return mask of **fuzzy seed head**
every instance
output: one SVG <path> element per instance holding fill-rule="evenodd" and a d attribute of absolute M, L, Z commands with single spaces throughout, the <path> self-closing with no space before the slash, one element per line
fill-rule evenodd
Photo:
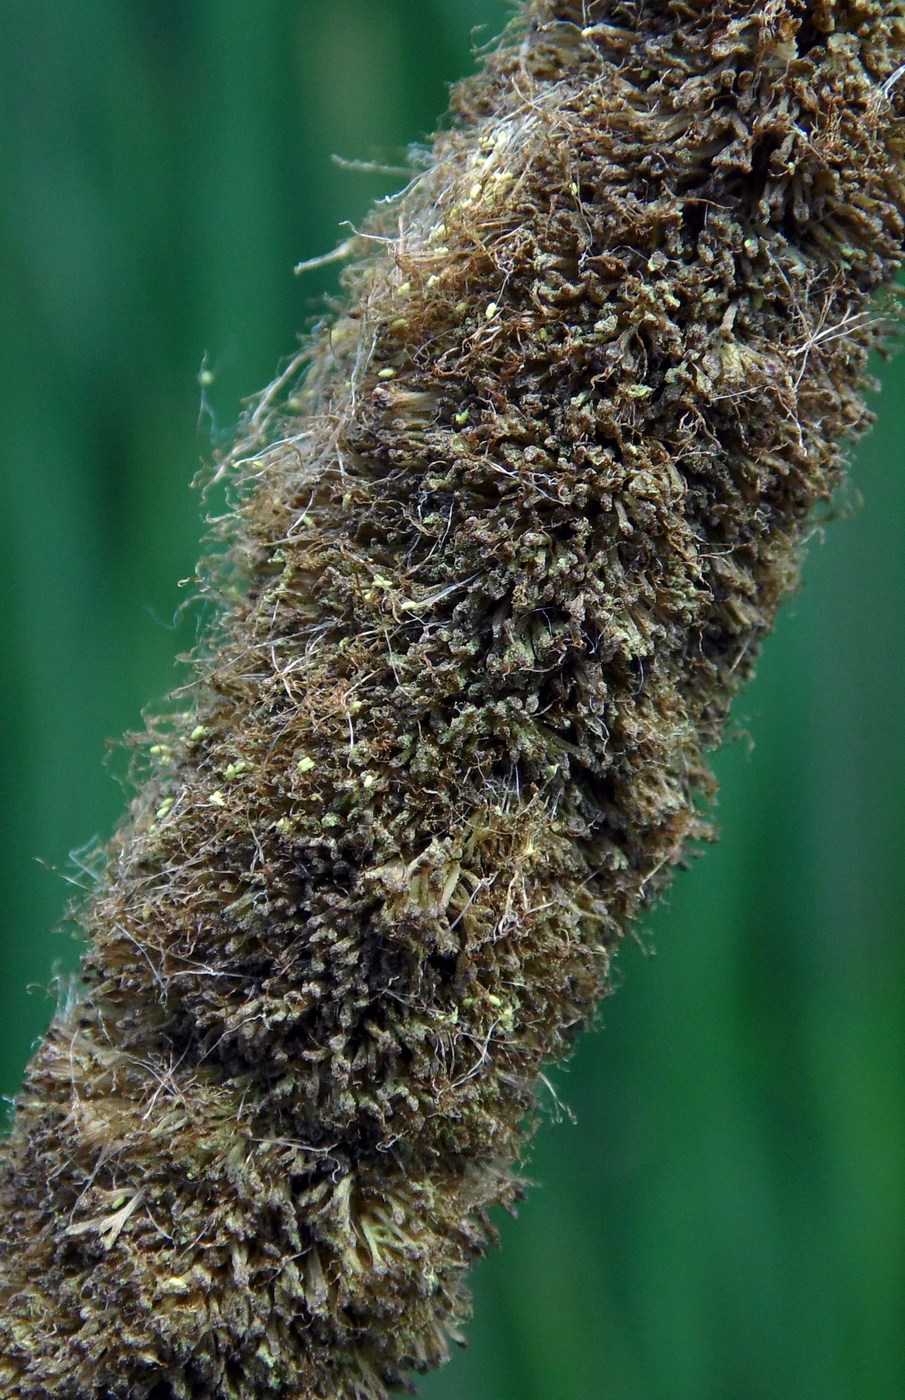
<path fill-rule="evenodd" d="M 707 759 L 782 599 L 795 584 L 808 523 L 839 482 L 848 445 L 865 427 L 866 356 L 882 341 L 885 309 L 874 300 L 901 262 L 905 205 L 905 6 L 898 0 L 722 0 L 706 3 L 534 0 L 454 103 L 455 123 L 436 142 L 431 165 L 365 234 L 382 248 L 346 273 L 350 310 L 263 397 L 229 466 L 240 482 L 222 585 L 232 599 L 200 656 L 192 710 L 150 726 L 145 775 L 85 922 L 91 937 L 82 998 L 58 1017 L 32 1065 L 0 1171 L 0 1382 L 20 1400 L 261 1400 L 265 1395 L 370 1400 L 444 1359 L 467 1311 L 466 1272 L 492 1236 L 487 1209 L 515 1202 L 543 1064 L 566 1053 L 607 989 L 609 961 L 625 931 L 707 832 Z"/>

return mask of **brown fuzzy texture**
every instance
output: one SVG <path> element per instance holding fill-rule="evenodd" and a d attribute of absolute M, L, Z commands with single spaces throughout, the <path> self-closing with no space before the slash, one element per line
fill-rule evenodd
<path fill-rule="evenodd" d="M 303 382 L 294 367 L 263 400 L 236 455 L 244 490 L 230 527 L 236 591 L 203 655 L 189 711 L 155 727 L 148 772 L 85 921 L 92 940 L 80 999 L 56 1020 L 32 1065 L 0 1168 L 0 1387 L 5 1397 L 115 1400 L 377 1400 L 410 1371 L 440 1364 L 467 1310 L 466 1272 L 489 1238 L 488 1207 L 513 1203 L 544 1062 L 567 1051 L 607 988 L 608 962 L 623 933 L 707 829 L 700 805 L 713 786 L 705 761 L 783 596 L 794 584 L 810 515 L 839 482 L 846 443 L 865 427 L 865 360 L 881 333 L 871 294 L 894 277 L 903 243 L 903 0 L 629 3 L 534 0 L 476 79 L 456 92 L 454 125 L 379 233 L 390 241 L 347 276 L 355 307 L 322 337 Z"/>

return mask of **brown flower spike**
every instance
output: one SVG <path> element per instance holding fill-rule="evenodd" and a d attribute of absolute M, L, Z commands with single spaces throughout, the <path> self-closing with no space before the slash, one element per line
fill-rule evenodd
<path fill-rule="evenodd" d="M 453 124 L 387 222 L 370 226 L 382 249 L 346 276 L 354 307 L 264 397 L 233 460 L 243 486 L 231 525 L 231 600 L 201 658 L 190 710 L 155 726 L 146 777 L 85 920 L 91 939 L 80 1000 L 57 1018 L 30 1069 L 0 1171 L 0 1379 L 3 1396 L 35 1400 L 258 1400 L 267 1396 L 376 1400 L 408 1373 L 441 1363 L 467 1309 L 466 1272 L 491 1235 L 486 1209 L 514 1201 L 543 1062 L 565 1052 L 607 988 L 608 960 L 629 923 L 663 888 L 706 826 L 699 809 L 713 785 L 704 759 L 796 573 L 811 511 L 839 482 L 846 444 L 865 427 L 865 360 L 882 335 L 870 294 L 891 282 L 903 254 L 905 0 L 532 1 L 475 80 L 456 91 Z"/>

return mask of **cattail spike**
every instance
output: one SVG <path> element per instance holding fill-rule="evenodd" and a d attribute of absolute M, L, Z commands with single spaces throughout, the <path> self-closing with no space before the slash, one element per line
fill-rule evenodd
<path fill-rule="evenodd" d="M 848 443 L 866 427 L 867 354 L 883 342 L 885 311 L 872 294 L 890 285 L 901 260 L 905 206 L 905 5 L 868 0 L 690 3 L 534 0 L 454 102 L 455 121 L 409 189 L 353 243 L 374 250 L 346 273 L 350 308 L 261 402 L 229 467 L 241 485 L 218 582 L 232 598 L 200 658 L 191 708 L 151 726 L 146 774 L 91 907 L 83 996 L 57 1018 L 30 1068 L 0 1172 L 0 1382 L 18 1400 L 258 1400 L 267 1395 L 369 1400 L 444 1360 L 467 1309 L 466 1272 L 488 1242 L 487 1208 L 515 1202 L 542 1069 L 594 1015 L 619 938 L 708 831 L 706 802 L 714 787 L 705 758 L 796 574 L 814 508 L 839 484 Z"/>

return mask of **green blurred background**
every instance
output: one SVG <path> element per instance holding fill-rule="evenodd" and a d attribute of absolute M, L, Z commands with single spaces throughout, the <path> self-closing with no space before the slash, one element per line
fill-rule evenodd
<path fill-rule="evenodd" d="M 813 543 L 804 592 L 791 603 L 735 716 L 744 737 L 721 754 L 723 842 L 678 883 L 646 931 L 622 956 L 622 988 L 555 1087 L 578 1121 L 542 1125 L 530 1171 L 540 1182 L 478 1275 L 469 1349 L 422 1388 L 434 1400 L 893 1400 L 905 1397 L 905 860 L 905 626 L 905 357 L 888 369 L 879 427 L 859 451 L 853 478 L 865 504 Z M 508 7 L 490 0 L 2 0 L 0 50 L 0 316 L 3 850 L 0 1091 L 10 1096 L 51 1008 L 51 972 L 74 967 L 77 947 L 60 925 L 74 851 L 107 834 L 122 807 L 122 752 L 104 767 L 106 741 L 140 725 L 141 708 L 175 683 L 174 656 L 192 642 L 194 614 L 174 619 L 199 548 L 200 504 L 188 481 L 235 424 L 241 399 L 262 387 L 336 284 L 331 269 L 294 278 L 293 263 L 329 249 L 398 178 L 348 171 L 330 155 L 396 165 L 444 109 L 446 84 L 473 67 L 472 47 L 499 28 Z M 202 402 L 201 365 L 215 377 Z"/>

